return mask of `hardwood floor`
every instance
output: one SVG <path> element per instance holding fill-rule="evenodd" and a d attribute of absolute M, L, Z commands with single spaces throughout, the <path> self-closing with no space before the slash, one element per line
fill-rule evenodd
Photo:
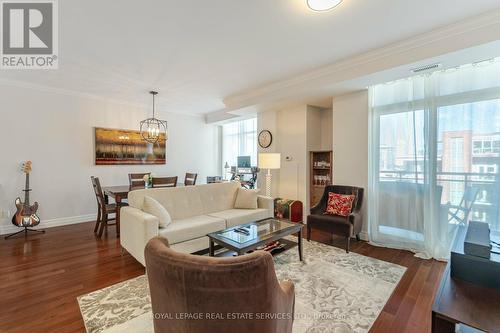
<path fill-rule="evenodd" d="M 443 273 L 446 267 L 446 263 L 433 260 L 423 260 L 415 257 L 413 253 L 408 251 L 376 247 L 362 241 L 351 241 L 351 251 L 367 256 L 404 266 L 407 270 L 381 313 L 375 322 L 370 331 L 379 333 L 396 332 L 413 332 L 417 333 L 431 332 L 431 307 Z M 346 241 L 342 238 L 333 238 L 327 234 L 313 231 L 311 239 L 344 248 Z"/>
<path fill-rule="evenodd" d="M 94 223 L 83 223 L 69 226 L 47 229 L 47 233 L 42 235 L 31 235 L 26 241 L 23 237 L 0 241 L 0 332 L 85 332 L 76 299 L 77 296 L 144 274 L 144 268 L 127 253 L 121 255 L 120 246 L 113 229 L 102 239 L 96 239 L 93 233 Z M 351 241 L 351 250 L 360 254 L 391 262 L 408 267 L 407 271 L 387 304 L 372 328 L 370 332 L 430 332 L 431 306 L 445 264 L 437 261 L 426 261 L 414 257 L 412 253 L 405 251 L 374 247 L 364 242 Z M 323 242 L 344 248 L 343 239 L 332 239 L 330 235 L 319 232 L 313 232 L 312 239 Z"/>

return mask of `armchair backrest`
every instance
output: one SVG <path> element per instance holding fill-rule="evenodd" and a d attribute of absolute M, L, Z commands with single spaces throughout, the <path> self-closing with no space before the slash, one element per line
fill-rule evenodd
<path fill-rule="evenodd" d="M 343 185 L 327 185 L 325 189 L 321 199 L 317 206 L 313 209 L 325 212 L 328 200 L 328 194 L 331 192 L 339 194 L 348 195 L 354 195 L 355 197 L 352 207 L 352 211 L 357 211 L 361 209 L 363 203 L 364 189 L 360 187 L 349 186 Z"/>
<path fill-rule="evenodd" d="M 155 332 L 284 332 L 286 327 L 291 327 L 291 321 L 269 320 L 220 320 L 216 318 L 186 319 L 182 320 L 179 316 L 187 314 L 225 314 L 232 313 L 243 314 L 276 313 L 283 312 L 282 299 L 279 294 L 282 290 L 276 276 L 272 257 L 268 252 L 258 251 L 244 256 L 220 258 L 194 255 L 176 252 L 168 247 L 168 240 L 157 237 L 149 241 L 145 250 L 145 259 L 153 313 L 171 316 L 163 319 L 155 315 L 154 320 Z"/>

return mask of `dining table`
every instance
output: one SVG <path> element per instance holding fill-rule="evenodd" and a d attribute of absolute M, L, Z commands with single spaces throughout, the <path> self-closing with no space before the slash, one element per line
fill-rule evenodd
<path fill-rule="evenodd" d="M 120 210 L 124 205 L 123 200 L 128 198 L 128 194 L 133 190 L 138 190 L 138 188 L 131 188 L 130 185 L 119 185 L 115 186 L 109 186 L 103 187 L 103 190 L 106 202 L 108 203 L 110 197 L 114 199 L 117 207 L 116 210 L 116 223 L 117 237 L 121 236 L 120 235 Z M 185 185 L 182 183 L 177 183 L 177 187 Z"/>
<path fill-rule="evenodd" d="M 132 190 L 130 185 L 121 185 L 117 186 L 113 186 L 103 187 L 104 196 L 107 203 L 109 202 L 109 197 L 113 198 L 116 204 L 116 223 L 117 237 L 121 236 L 120 235 L 120 211 L 123 204 L 123 200 L 128 198 L 128 193 Z"/>

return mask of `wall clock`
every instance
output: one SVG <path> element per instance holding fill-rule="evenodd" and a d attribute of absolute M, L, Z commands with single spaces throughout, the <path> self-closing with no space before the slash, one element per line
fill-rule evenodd
<path fill-rule="evenodd" d="M 270 131 L 268 130 L 262 130 L 259 134 L 258 138 L 258 142 L 261 148 L 268 148 L 272 143 L 272 135 Z"/>

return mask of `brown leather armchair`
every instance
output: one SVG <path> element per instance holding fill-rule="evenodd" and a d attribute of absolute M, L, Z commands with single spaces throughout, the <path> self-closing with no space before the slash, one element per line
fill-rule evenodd
<path fill-rule="evenodd" d="M 170 249 L 166 239 L 157 237 L 149 241 L 145 250 L 146 269 L 149 282 L 154 322 L 155 333 L 180 332 L 198 333 L 213 332 L 257 332 L 261 333 L 292 332 L 295 295 L 293 283 L 288 281 L 279 283 L 276 276 L 272 257 L 268 252 L 258 251 L 244 256 L 222 258 L 198 256 L 176 252 Z"/>
<path fill-rule="evenodd" d="M 307 218 L 307 240 L 310 241 L 311 229 L 317 229 L 346 237 L 346 252 L 349 253 L 350 238 L 354 236 L 359 240 L 359 234 L 361 231 L 363 223 L 362 208 L 364 189 L 359 187 L 336 185 L 330 185 L 325 187 L 325 190 L 320 201 L 316 206 L 311 208 L 311 214 Z M 352 207 L 353 207 L 350 215 L 346 217 L 333 215 L 325 215 L 326 208 L 328 200 L 328 194 L 331 192 L 339 194 L 355 195 Z"/>

